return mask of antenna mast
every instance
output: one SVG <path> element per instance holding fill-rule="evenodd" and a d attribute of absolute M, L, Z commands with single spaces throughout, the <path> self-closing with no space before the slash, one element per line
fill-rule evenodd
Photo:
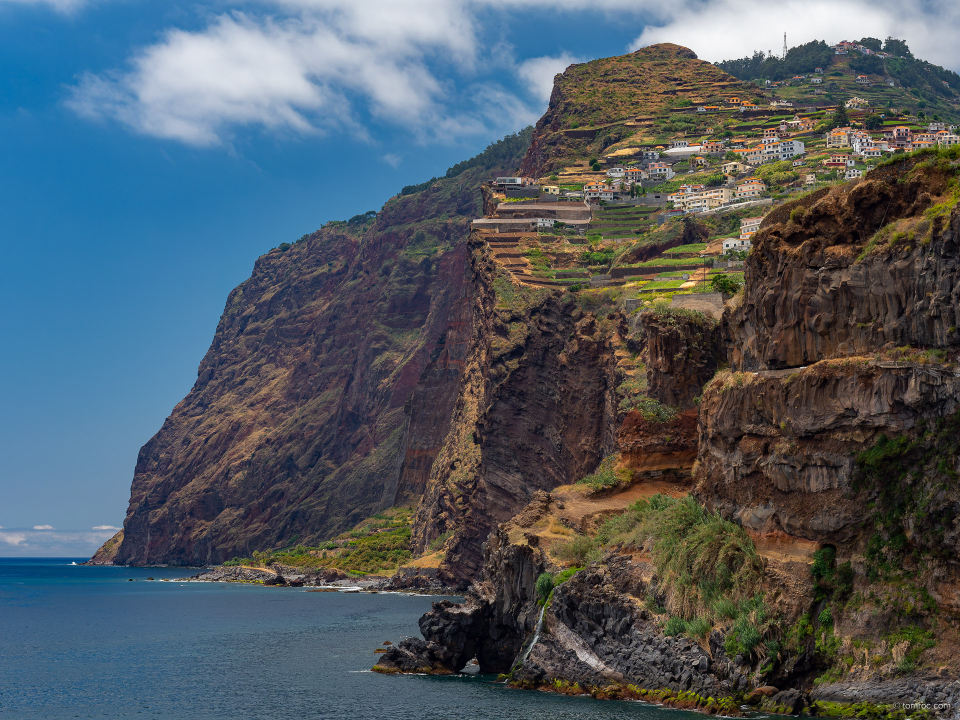
<path fill-rule="evenodd" d="M 784 32 L 783 56 L 782 59 L 786 60 L 785 59 L 787 53 L 787 49 L 786 32 Z"/>

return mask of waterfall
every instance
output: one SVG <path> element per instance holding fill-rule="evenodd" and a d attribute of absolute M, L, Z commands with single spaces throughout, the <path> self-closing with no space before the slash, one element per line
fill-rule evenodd
<path fill-rule="evenodd" d="M 541 610 L 532 639 L 525 649 L 520 653 L 519 660 L 514 665 L 515 668 L 521 666 L 527 659 L 538 640 L 541 633 L 547 604 L 545 603 Z"/>

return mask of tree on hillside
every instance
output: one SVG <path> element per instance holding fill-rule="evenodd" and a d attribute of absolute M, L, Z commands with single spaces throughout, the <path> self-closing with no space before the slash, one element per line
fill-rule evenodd
<path fill-rule="evenodd" d="M 856 56 L 851 59 L 849 65 L 856 72 L 862 74 L 870 74 L 881 75 L 885 73 L 884 63 L 880 58 L 874 55 L 868 55 L 864 56 Z"/>
<path fill-rule="evenodd" d="M 817 40 L 789 49 L 784 60 L 772 55 L 768 56 L 761 51 L 757 51 L 751 56 L 717 63 L 718 67 L 742 80 L 762 79 L 779 80 L 799 74 L 813 72 L 816 67 L 824 67 L 829 63 L 834 51 L 822 41 Z"/>
<path fill-rule="evenodd" d="M 724 274 L 717 274 L 711 280 L 711 286 L 714 291 L 732 295 L 737 293 L 743 286 L 743 281 L 740 277 Z"/>
<path fill-rule="evenodd" d="M 844 105 L 837 105 L 837 106 L 833 115 L 831 123 L 833 128 L 842 127 L 846 127 L 849 123 L 849 119 L 847 111 Z"/>
<path fill-rule="evenodd" d="M 883 48 L 884 51 L 898 57 L 913 58 L 913 56 L 906 42 L 905 41 L 888 36 L 885 41 Z"/>
<path fill-rule="evenodd" d="M 883 43 L 880 39 L 869 37 L 863 37 L 859 42 L 860 45 L 874 51 L 881 51 Z"/>
<path fill-rule="evenodd" d="M 864 127 L 868 130 L 875 130 L 879 128 L 883 125 L 883 120 L 879 114 L 869 114 L 864 120 Z"/>

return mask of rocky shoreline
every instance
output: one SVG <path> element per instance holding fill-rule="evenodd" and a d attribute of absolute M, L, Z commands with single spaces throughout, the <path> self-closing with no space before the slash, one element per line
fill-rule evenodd
<path fill-rule="evenodd" d="M 418 573 L 399 573 L 390 577 L 375 575 L 352 575 L 334 568 L 307 569 L 276 564 L 265 567 L 231 566 L 214 566 L 182 580 L 207 582 L 255 584 L 274 587 L 302 587 L 361 592 L 405 592 L 435 595 L 456 595 L 455 589 L 445 586 L 434 577 Z"/>

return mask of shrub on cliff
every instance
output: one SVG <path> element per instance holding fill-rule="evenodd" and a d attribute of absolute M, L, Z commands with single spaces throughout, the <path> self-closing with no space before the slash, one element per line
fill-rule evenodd
<path fill-rule="evenodd" d="M 630 477 L 628 472 L 616 467 L 619 458 L 619 454 L 615 453 L 603 459 L 595 472 L 585 477 L 576 483 L 579 485 L 587 485 L 595 492 L 614 488 L 629 481 Z"/>
<path fill-rule="evenodd" d="M 731 653 L 765 655 L 767 648 L 761 641 L 772 640 L 776 629 L 774 619 L 759 591 L 764 567 L 752 540 L 741 527 L 704 508 L 693 497 L 673 498 L 662 495 L 655 495 L 631 505 L 626 512 L 605 522 L 596 537 L 598 547 L 620 543 L 648 548 L 656 571 L 657 584 L 667 597 L 667 610 L 672 617 L 665 628 L 665 634 L 683 634 L 699 638 L 706 637 L 714 626 L 731 623 L 728 638 Z"/>

